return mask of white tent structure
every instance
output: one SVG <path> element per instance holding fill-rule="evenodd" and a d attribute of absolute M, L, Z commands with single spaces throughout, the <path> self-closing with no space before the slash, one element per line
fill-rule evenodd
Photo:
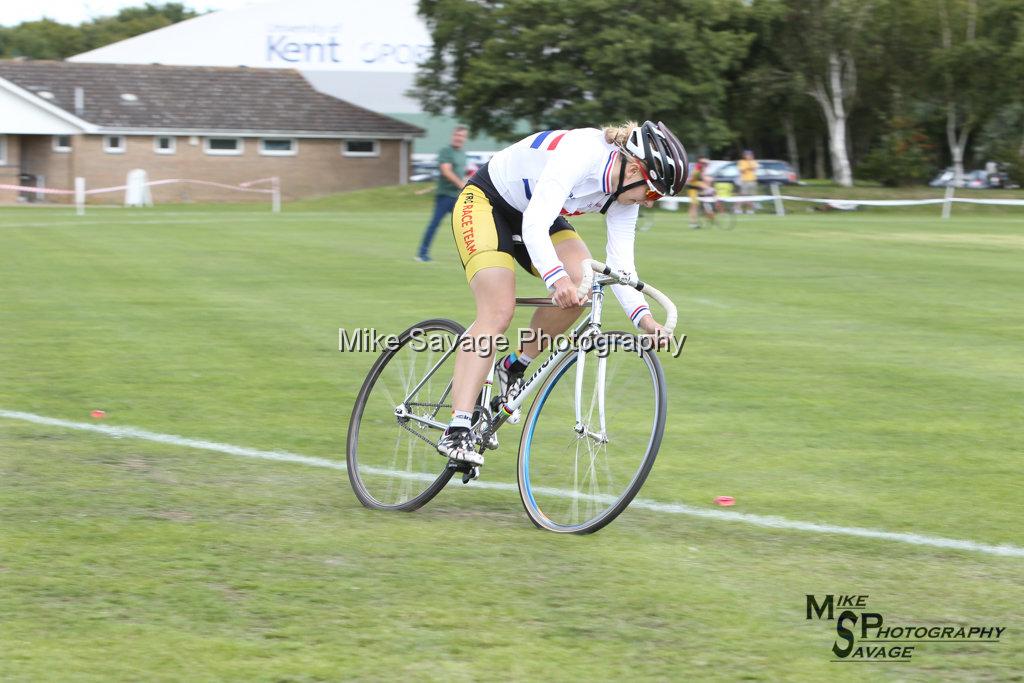
<path fill-rule="evenodd" d="M 299 70 L 316 89 L 374 111 L 390 115 L 428 129 L 428 139 L 417 141 L 418 151 L 434 152 L 445 142 L 454 120 L 426 116 L 416 101 L 404 95 L 413 83 L 418 64 L 428 56 L 431 43 L 426 25 L 417 14 L 417 0 L 376 0 L 367 3 L 354 0 L 280 0 L 208 14 L 71 57 L 70 61 L 110 63 L 292 68 Z M 472 139 L 467 147 L 480 150 L 499 149 L 491 140 Z"/>

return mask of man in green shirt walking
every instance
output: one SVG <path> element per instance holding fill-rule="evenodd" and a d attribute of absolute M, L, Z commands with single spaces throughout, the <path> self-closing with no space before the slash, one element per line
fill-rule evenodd
<path fill-rule="evenodd" d="M 465 185 L 466 155 L 463 149 L 468 133 L 467 128 L 459 125 L 453 131 L 450 145 L 439 151 L 438 158 L 440 174 L 436 191 L 434 213 L 426 228 L 417 254 L 416 259 L 423 262 L 430 261 L 429 249 L 435 233 L 441 220 L 452 211 L 459 194 Z"/>

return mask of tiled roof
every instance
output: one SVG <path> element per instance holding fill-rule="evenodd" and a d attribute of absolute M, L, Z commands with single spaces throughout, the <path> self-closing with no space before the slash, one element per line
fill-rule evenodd
<path fill-rule="evenodd" d="M 369 135 L 417 136 L 424 134 L 422 129 L 316 91 L 297 70 L 273 69 L 83 63 L 51 61 L 0 61 L 0 77 L 34 94 L 52 92 L 50 103 L 92 124 L 109 129 L 133 128 L 169 130 L 340 133 L 363 133 Z M 80 113 L 75 110 L 75 86 L 83 88 L 83 107 Z"/>

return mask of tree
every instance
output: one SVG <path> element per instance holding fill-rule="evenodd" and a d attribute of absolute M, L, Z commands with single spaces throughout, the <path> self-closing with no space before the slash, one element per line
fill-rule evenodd
<path fill-rule="evenodd" d="M 49 19 L 24 23 L 8 28 L 0 27 L 0 57 L 25 57 L 35 59 L 64 59 L 70 56 L 173 24 L 199 15 L 180 3 L 170 3 L 155 5 L 148 3 L 140 7 L 122 9 L 116 15 L 96 18 L 79 26 L 66 25 Z"/>
<path fill-rule="evenodd" d="M 618 0 L 580 0 L 571 3 L 522 0 L 495 2 L 468 0 L 422 0 L 419 6 L 433 37 L 433 52 L 418 75 L 413 93 L 429 113 L 453 113 L 474 128 L 508 140 L 522 134 L 523 121 L 532 129 L 543 127 L 569 128 L 640 118 L 665 121 L 690 147 L 725 144 L 731 137 L 723 112 L 728 82 L 724 74 L 745 55 L 752 35 L 731 27 L 744 7 L 739 0 L 637 0 L 625 6 Z"/>
<path fill-rule="evenodd" d="M 60 60 L 80 52 L 87 48 L 81 32 L 78 28 L 47 19 L 37 21 L 25 22 L 13 28 L 5 28 L 0 36 L 0 57 L 28 57 L 36 59 Z"/>
<path fill-rule="evenodd" d="M 991 33 L 995 27 L 980 14 L 977 0 L 926 0 L 934 6 L 937 23 L 937 44 L 931 52 L 931 82 L 936 92 L 941 94 L 946 116 L 946 136 L 953 163 L 955 182 L 959 184 L 964 176 L 964 155 L 970 136 L 1000 102 L 1006 87 L 1000 67 L 1004 60 L 1004 53 L 993 39 Z"/>
<path fill-rule="evenodd" d="M 732 83 L 728 102 L 729 122 L 737 136 L 737 150 L 750 148 L 763 157 L 770 149 L 780 156 L 785 156 L 801 175 L 812 166 L 809 162 L 801 169 L 801 147 L 809 151 L 814 148 L 815 139 L 821 132 L 814 106 L 808 99 L 800 83 L 786 71 L 773 28 L 781 22 L 786 8 L 779 2 L 762 2 L 752 5 L 747 13 L 744 28 L 755 36 L 747 55 L 730 79 Z"/>
<path fill-rule="evenodd" d="M 809 96 L 818 104 L 827 127 L 833 174 L 837 183 L 843 186 L 852 186 L 852 171 L 848 148 L 849 119 L 858 91 L 858 61 L 872 53 L 870 26 L 872 15 L 882 0 L 761 0 L 767 4 L 781 3 L 784 10 L 771 28 L 771 39 L 777 42 L 777 59 L 783 71 Z"/>
<path fill-rule="evenodd" d="M 143 6 L 121 9 L 116 15 L 97 18 L 82 25 L 81 30 L 88 50 L 100 47 L 161 28 L 198 16 L 196 12 L 188 9 L 181 3 L 172 2 L 161 5 L 156 5 L 148 3 Z"/>

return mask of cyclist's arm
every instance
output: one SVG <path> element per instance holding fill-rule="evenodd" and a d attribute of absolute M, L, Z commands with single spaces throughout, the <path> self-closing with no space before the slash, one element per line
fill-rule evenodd
<path fill-rule="evenodd" d="M 547 287 L 551 289 L 557 281 L 568 276 L 563 264 L 559 260 L 548 231 L 559 215 L 574 185 L 586 176 L 594 162 L 587 150 L 566 138 L 552 155 L 538 180 L 523 216 L 522 238 L 531 260 Z"/>
<path fill-rule="evenodd" d="M 457 187 L 461 188 L 465 186 L 465 181 L 456 175 L 453 170 L 453 164 L 449 163 L 442 163 L 439 167 L 440 173 Z"/>
<path fill-rule="evenodd" d="M 608 236 L 607 241 L 606 264 L 615 269 L 636 273 L 634 261 L 634 250 L 637 218 L 639 209 L 637 205 L 629 206 L 616 204 L 611 207 L 606 215 L 606 220 Z M 651 333 L 657 325 L 642 294 L 631 287 L 620 285 L 613 285 L 612 290 L 626 314 L 637 328 Z"/>

